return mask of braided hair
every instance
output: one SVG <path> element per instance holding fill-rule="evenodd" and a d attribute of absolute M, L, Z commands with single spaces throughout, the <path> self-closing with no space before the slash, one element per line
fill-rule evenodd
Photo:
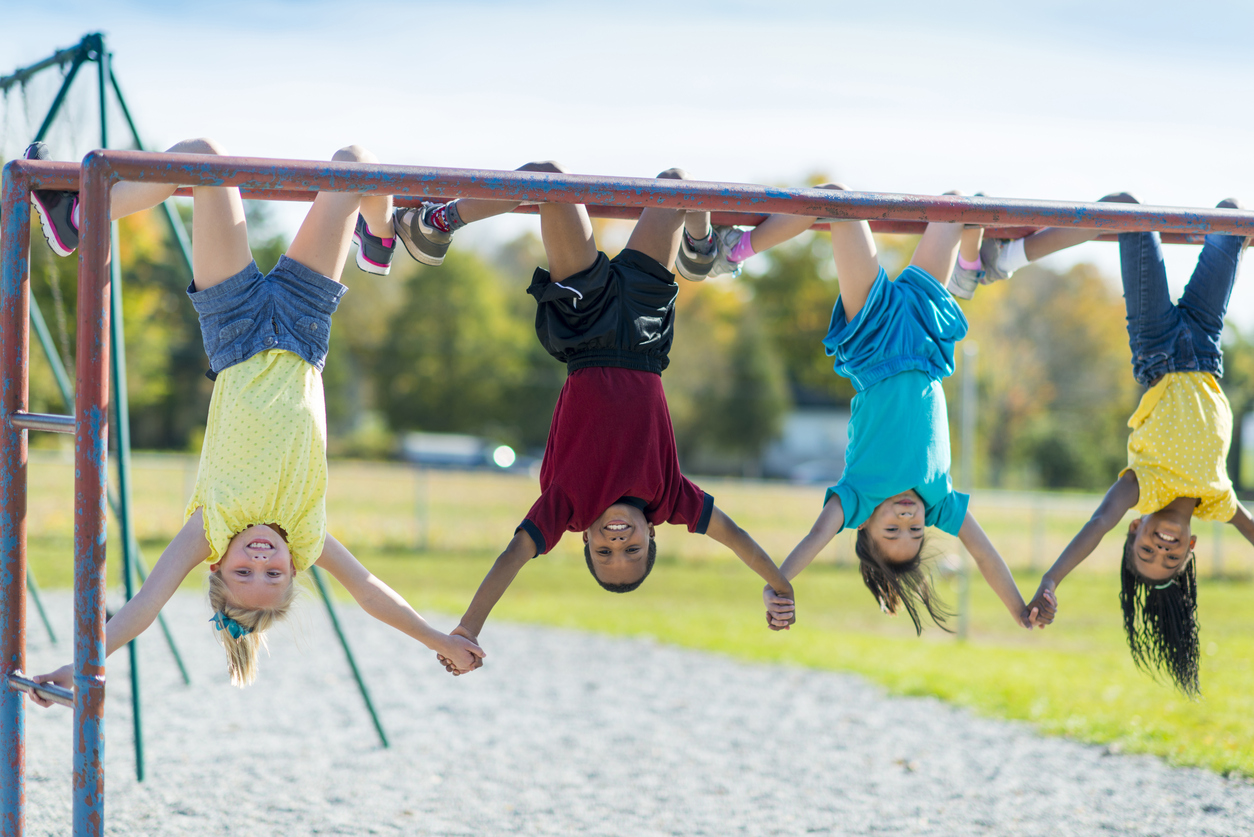
<path fill-rule="evenodd" d="M 1197 614 L 1197 591 L 1196 562 L 1192 553 L 1173 578 L 1164 583 L 1146 578 L 1137 571 L 1134 548 L 1136 533 L 1129 533 L 1125 545 L 1121 573 L 1120 601 L 1125 631 L 1133 660 L 1139 669 L 1154 677 L 1165 672 L 1183 693 L 1191 698 L 1199 697 L 1199 640 Z"/>
<path fill-rule="evenodd" d="M 863 581 L 885 613 L 895 615 L 904 607 L 915 627 L 917 635 L 921 635 L 923 628 L 921 613 L 925 610 L 934 623 L 943 630 L 953 633 L 945 621 L 955 615 L 938 599 L 932 584 L 931 574 L 923 565 L 921 542 L 919 554 L 906 562 L 894 563 L 884 558 L 867 532 L 859 527 L 856 538 L 855 549 Z"/>

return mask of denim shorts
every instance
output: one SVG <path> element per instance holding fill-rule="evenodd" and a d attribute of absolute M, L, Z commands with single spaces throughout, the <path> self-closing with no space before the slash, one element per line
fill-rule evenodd
<path fill-rule="evenodd" d="M 269 274 L 263 275 L 254 262 L 225 281 L 201 291 L 190 285 L 187 292 L 199 317 L 204 347 L 210 363 L 210 377 L 263 351 L 281 349 L 295 353 L 319 370 L 323 368 L 328 350 L 331 318 L 346 290 L 344 286 L 283 255 Z"/>
<path fill-rule="evenodd" d="M 1123 285 L 1134 376 L 1138 383 L 1148 387 L 1169 372 L 1207 371 L 1220 378 L 1223 372 L 1221 337 L 1225 316 L 1242 257 L 1244 237 L 1213 234 L 1206 236 L 1196 267 L 1180 299 L 1174 305 L 1170 298 L 1159 236 L 1155 233 L 1124 233 L 1119 236 Z"/>

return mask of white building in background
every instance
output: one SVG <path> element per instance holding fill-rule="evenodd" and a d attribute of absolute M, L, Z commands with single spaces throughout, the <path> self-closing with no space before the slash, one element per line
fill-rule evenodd
<path fill-rule="evenodd" d="M 847 432 L 850 414 L 847 408 L 823 407 L 797 407 L 786 416 L 780 437 L 768 445 L 763 455 L 762 468 L 764 476 L 789 479 L 794 481 L 835 484 L 844 469 Z"/>

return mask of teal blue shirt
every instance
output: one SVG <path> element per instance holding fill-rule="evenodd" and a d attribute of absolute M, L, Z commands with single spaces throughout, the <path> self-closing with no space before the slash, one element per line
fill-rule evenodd
<path fill-rule="evenodd" d="M 925 507 L 925 523 L 957 536 L 967 511 L 969 496 L 953 490 L 949 471 L 951 461 L 945 398 L 940 382 L 914 370 L 893 375 L 857 394 L 852 403 L 845 469 L 837 485 L 828 489 L 825 504 L 833 494 L 840 496 L 846 526 L 855 527 L 863 524 L 882 501 L 909 489 L 917 491 Z"/>
<path fill-rule="evenodd" d="M 836 370 L 853 381 L 856 391 L 848 431 L 845 469 L 837 485 L 828 489 L 825 504 L 835 493 L 843 505 L 845 527 L 862 525 L 882 501 L 913 488 L 924 502 L 926 523 L 956 536 L 966 515 L 969 496 L 953 491 L 950 475 L 951 458 L 945 397 L 940 381 L 953 372 L 953 346 L 966 335 L 967 321 L 949 293 L 926 272 L 912 265 L 891 283 L 882 269 L 861 311 L 848 323 L 841 299 L 837 300 L 825 344 L 828 354 L 836 358 Z"/>

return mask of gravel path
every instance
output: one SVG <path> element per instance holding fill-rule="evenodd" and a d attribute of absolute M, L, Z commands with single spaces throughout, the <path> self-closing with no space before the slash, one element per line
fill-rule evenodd
<path fill-rule="evenodd" d="M 258 684 L 244 692 L 230 687 L 200 599 L 189 595 L 178 597 L 166 611 L 190 667 L 194 687 L 183 686 L 157 632 L 146 634 L 142 643 L 148 780 L 134 780 L 126 655 L 116 655 L 107 706 L 107 833 L 132 835 L 313 834 L 496 835 L 864 835 L 1248 835 L 1254 832 L 1254 786 L 1197 770 L 1169 768 L 1155 758 L 1109 755 L 1104 749 L 1036 735 L 1025 725 L 981 719 L 932 699 L 894 698 L 855 676 L 745 663 L 640 641 L 497 623 L 490 625 L 488 666 L 464 678 L 446 676 L 426 650 L 347 606 L 341 612 L 393 744 L 381 750 L 320 606 L 306 604 L 294 630 L 274 630 Z M 69 834 L 71 716 L 67 710 L 28 711 L 28 834 Z M 66 650 L 50 648 L 40 625 L 31 624 L 30 669 L 38 672 L 61 662 Z M 69 635 L 69 601 L 65 595 L 49 597 L 58 627 Z"/>

